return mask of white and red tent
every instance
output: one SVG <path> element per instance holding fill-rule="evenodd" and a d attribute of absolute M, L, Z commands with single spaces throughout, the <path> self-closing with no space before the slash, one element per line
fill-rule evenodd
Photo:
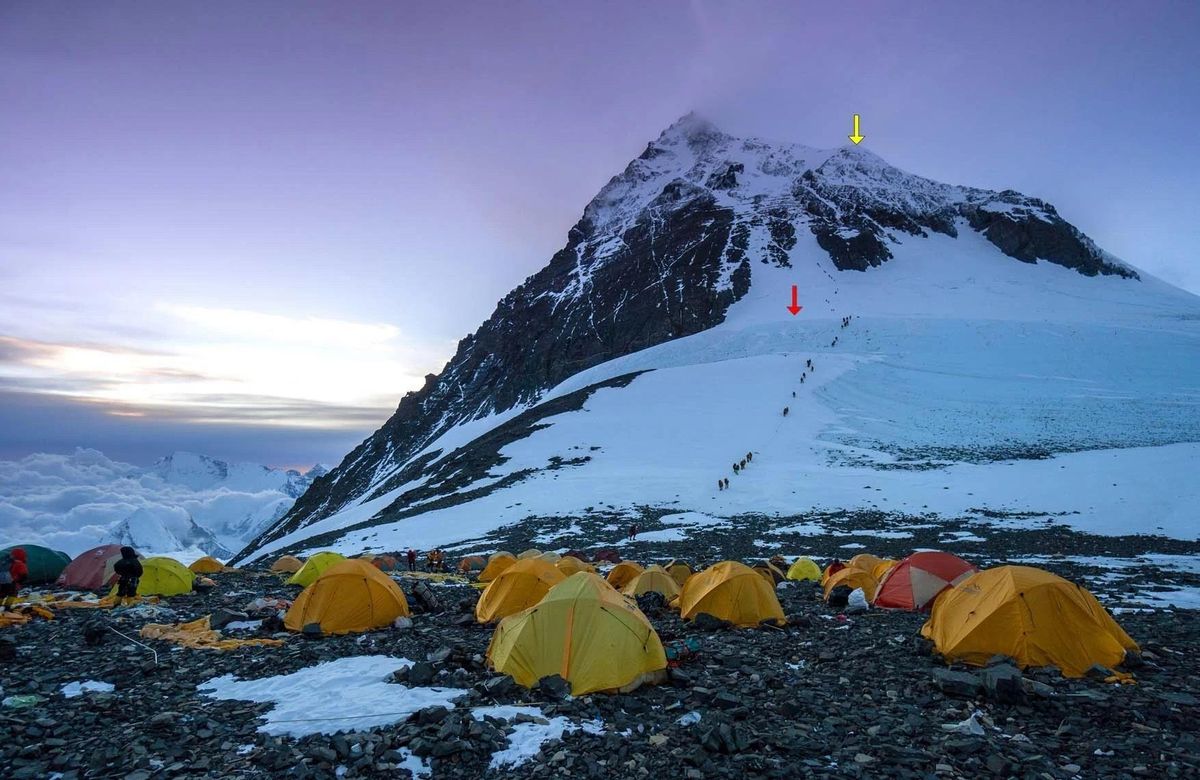
<path fill-rule="evenodd" d="M 938 595 L 977 571 L 977 567 L 952 554 L 944 552 L 917 552 L 905 558 L 891 568 L 879 585 L 873 602 L 875 607 L 915 611 L 928 611 Z"/>

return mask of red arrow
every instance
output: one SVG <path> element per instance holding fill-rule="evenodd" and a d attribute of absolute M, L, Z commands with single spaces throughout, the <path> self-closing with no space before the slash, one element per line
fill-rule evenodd
<path fill-rule="evenodd" d="M 798 305 L 798 294 L 797 285 L 791 285 L 791 303 L 786 309 L 794 316 L 800 312 L 803 307 Z"/>

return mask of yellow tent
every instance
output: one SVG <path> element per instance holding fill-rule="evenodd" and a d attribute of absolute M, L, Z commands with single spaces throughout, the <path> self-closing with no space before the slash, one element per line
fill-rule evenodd
<path fill-rule="evenodd" d="M 192 592 L 196 574 L 177 561 L 167 557 L 151 557 L 141 560 L 143 572 L 138 585 L 137 596 L 172 596 Z M 110 590 L 110 595 L 116 595 L 116 585 Z"/>
<path fill-rule="evenodd" d="M 294 573 L 292 577 L 287 580 L 285 584 L 294 584 L 306 587 L 310 585 L 328 568 L 347 559 L 339 553 L 326 551 L 317 553 L 310 557 L 298 571 Z"/>
<path fill-rule="evenodd" d="M 622 589 L 625 585 L 643 571 L 643 567 L 641 565 L 631 561 L 622 561 L 609 571 L 606 578 L 609 584 L 614 588 L 618 590 Z"/>
<path fill-rule="evenodd" d="M 207 574 L 223 571 L 225 567 L 216 559 L 210 556 L 205 556 L 190 564 L 188 568 L 194 573 Z"/>
<path fill-rule="evenodd" d="M 300 594 L 286 614 L 284 622 L 286 628 L 293 631 L 302 631 L 307 624 L 318 623 L 325 634 L 341 634 L 366 631 L 389 626 L 397 617 L 410 615 L 409 606 L 403 592 L 395 582 L 371 563 L 360 559 L 338 561 L 328 568 Z"/>
<path fill-rule="evenodd" d="M 869 571 L 854 567 L 847 567 L 829 576 L 824 585 L 824 597 L 827 601 L 834 588 L 840 585 L 845 585 L 853 589 L 861 588 L 867 601 L 873 601 L 878 584 Z"/>
<path fill-rule="evenodd" d="M 580 572 L 554 586 L 538 604 L 505 618 L 494 632 L 487 654 L 490 666 L 497 671 L 509 675 L 519 684 L 530 688 L 545 676 L 559 675 L 570 684 L 574 697 L 594 692 L 628 692 L 643 683 L 659 681 L 665 677 L 666 659 L 660 639 L 644 615 L 596 574 Z"/>
<path fill-rule="evenodd" d="M 1127 650 L 1136 651 L 1138 647 L 1088 590 L 1039 568 L 1019 566 L 1003 566 L 975 573 L 938 597 L 921 633 L 932 641 L 945 660 L 983 666 L 994 654 L 1012 657 L 1021 667 L 1056 666 L 1066 677 L 1080 677 L 1095 663 L 1110 668 L 1121 663 Z"/>
<path fill-rule="evenodd" d="M 272 564 L 269 571 L 281 573 L 294 573 L 300 570 L 304 563 L 299 559 L 290 555 L 284 555 Z"/>
<path fill-rule="evenodd" d="M 786 573 L 787 580 L 802 581 L 806 580 L 813 581 L 818 581 L 821 577 L 821 569 L 810 557 L 802 556 L 795 561 L 788 569 Z"/>
<path fill-rule="evenodd" d="M 540 554 L 538 558 L 552 564 L 556 564 L 560 560 L 562 556 L 556 552 L 548 551 Z"/>
<path fill-rule="evenodd" d="M 567 577 L 579 572 L 586 572 L 592 573 L 596 572 L 593 566 L 572 556 L 564 556 L 554 565 Z"/>
<path fill-rule="evenodd" d="M 768 619 L 782 624 L 784 616 L 773 587 L 767 584 L 762 576 L 743 564 L 726 560 L 690 577 L 681 591 L 679 603 L 683 619 L 693 619 L 701 613 L 706 613 L 739 626 L 754 626 Z"/>
<path fill-rule="evenodd" d="M 535 548 L 529 548 L 518 555 L 517 558 L 522 560 L 541 556 L 543 552 Z"/>
<path fill-rule="evenodd" d="M 884 560 L 877 556 L 867 553 L 861 553 L 854 556 L 847 562 L 847 566 L 851 568 L 857 568 L 871 574 L 877 565 Z"/>
<path fill-rule="evenodd" d="M 517 559 L 511 552 L 501 551 L 491 555 L 485 567 L 480 573 L 477 578 L 479 582 L 490 582 L 496 578 L 506 569 L 514 563 Z"/>
<path fill-rule="evenodd" d="M 626 584 L 622 590 L 625 595 L 635 597 L 650 592 L 656 592 L 661 594 L 669 601 L 680 594 L 680 587 L 667 571 L 663 567 L 656 565 L 651 565 Z"/>
<path fill-rule="evenodd" d="M 477 622 L 482 623 L 494 622 L 538 603 L 553 586 L 566 579 L 565 575 L 552 565 L 544 561 L 535 558 L 515 561 L 484 589 L 476 605 L 475 613 Z"/>
<path fill-rule="evenodd" d="M 877 582 L 881 583 L 886 574 L 897 565 L 898 561 L 890 559 L 882 559 L 872 570 L 872 576 Z"/>
<path fill-rule="evenodd" d="M 691 565 L 684 561 L 678 559 L 674 559 L 666 564 L 664 568 L 681 588 L 687 580 L 693 573 Z"/>

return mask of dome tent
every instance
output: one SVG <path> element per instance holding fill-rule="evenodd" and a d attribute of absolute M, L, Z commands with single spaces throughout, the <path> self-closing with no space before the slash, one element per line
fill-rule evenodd
<path fill-rule="evenodd" d="M 555 565 L 564 575 L 568 577 L 576 573 L 583 572 L 595 573 L 594 567 L 574 556 L 564 555 Z"/>
<path fill-rule="evenodd" d="M 59 587 L 80 590 L 101 590 L 112 582 L 114 575 L 113 565 L 121 559 L 121 545 L 111 544 L 93 548 L 82 553 L 63 569 L 56 582 Z"/>
<path fill-rule="evenodd" d="M 302 569 L 303 563 L 300 559 L 290 555 L 284 555 L 277 559 L 270 567 L 270 571 L 280 573 L 294 573 Z"/>
<path fill-rule="evenodd" d="M 545 676 L 559 675 L 570 684 L 572 696 L 596 692 L 627 692 L 646 682 L 655 682 L 665 677 L 666 657 L 660 640 L 650 623 L 640 611 L 596 574 L 580 572 L 554 586 L 539 603 L 504 619 L 495 631 L 487 652 L 488 663 L 495 671 L 510 675 L 520 685 L 531 687 Z"/>
<path fill-rule="evenodd" d="M 470 572 L 481 572 L 486 568 L 487 560 L 481 556 L 475 555 L 463 557 L 457 565 L 457 571 L 461 574 L 466 574 Z"/>
<path fill-rule="evenodd" d="M 477 578 L 479 582 L 490 582 L 494 580 L 518 559 L 511 553 L 506 551 L 499 551 L 490 556 L 486 566 L 479 574 Z"/>
<path fill-rule="evenodd" d="M 143 573 L 138 582 L 137 596 L 171 596 L 189 593 L 193 590 L 196 578 L 195 573 L 174 559 L 162 556 L 141 559 Z M 116 595 L 116 585 L 113 585 L 109 595 Z"/>
<path fill-rule="evenodd" d="M 651 565 L 627 583 L 622 590 L 625 596 L 636 597 L 649 592 L 657 592 L 663 596 L 669 601 L 680 594 L 680 587 L 667 571 L 663 567 L 656 565 Z"/>
<path fill-rule="evenodd" d="M 693 620 L 702 612 L 741 627 L 756 626 L 765 620 L 780 624 L 784 623 L 784 615 L 774 590 L 759 573 L 741 563 L 726 560 L 690 577 L 680 593 L 679 604 L 682 618 Z"/>
<path fill-rule="evenodd" d="M 786 579 L 796 581 L 818 581 L 821 577 L 821 570 L 815 562 L 809 557 L 803 556 L 795 560 L 786 573 Z"/>
<path fill-rule="evenodd" d="M 921 632 L 947 661 L 983 666 L 995 655 L 1010 656 L 1021 668 L 1055 666 L 1067 677 L 1082 677 L 1093 664 L 1111 668 L 1123 662 L 1127 651 L 1138 651 L 1138 646 L 1086 589 L 1044 570 L 1022 566 L 1003 566 L 974 573 L 937 599 Z"/>
<path fill-rule="evenodd" d="M 478 623 L 494 622 L 534 605 L 544 597 L 551 587 L 566 579 L 565 575 L 552 565 L 540 559 L 533 558 L 515 561 L 484 589 L 476 605 L 475 614 Z"/>
<path fill-rule="evenodd" d="M 346 560 L 345 556 L 335 552 L 324 551 L 316 553 L 307 560 L 302 567 L 287 580 L 286 584 L 300 585 L 306 587 L 314 582 L 325 570 L 341 561 Z"/>
<path fill-rule="evenodd" d="M 13 549 L 20 548 L 26 552 L 26 564 L 28 568 L 26 585 L 37 585 L 54 582 L 71 562 L 71 558 L 64 553 L 37 544 L 21 544 L 10 546 L 0 549 L 0 555 L 10 553 Z"/>
<path fill-rule="evenodd" d="M 977 570 L 975 566 L 949 553 L 934 551 L 923 551 L 908 556 L 891 568 L 880 583 L 873 600 L 875 607 L 916 611 L 928 611 L 939 594 L 970 576 Z"/>
<path fill-rule="evenodd" d="M 393 580 L 372 564 L 362 560 L 355 559 L 338 562 L 328 568 L 300 594 L 286 614 L 284 624 L 287 629 L 299 632 L 312 623 L 319 624 L 322 633 L 331 634 L 355 633 L 388 626 L 398 617 L 411 614 L 403 592 Z"/>
<path fill-rule="evenodd" d="M 844 585 L 852 590 L 861 588 L 867 601 L 873 601 L 878 584 L 869 571 L 854 567 L 846 567 L 829 576 L 824 582 L 824 598 L 827 602 L 836 587 Z"/>
<path fill-rule="evenodd" d="M 687 580 L 694 572 L 692 565 L 686 561 L 678 559 L 673 559 L 666 564 L 663 568 L 667 571 L 681 588 Z"/>
<path fill-rule="evenodd" d="M 220 561 L 210 556 L 204 556 L 191 563 L 188 567 L 192 572 L 200 574 L 208 574 L 222 571 L 226 568 Z"/>
<path fill-rule="evenodd" d="M 608 572 L 606 579 L 614 589 L 620 590 L 630 581 L 642 572 L 643 568 L 640 564 L 630 561 L 622 561 Z"/>
<path fill-rule="evenodd" d="M 855 555 L 848 561 L 846 565 L 851 568 L 856 568 L 864 570 L 869 574 L 872 574 L 876 566 L 885 560 L 869 553 L 860 553 Z"/>

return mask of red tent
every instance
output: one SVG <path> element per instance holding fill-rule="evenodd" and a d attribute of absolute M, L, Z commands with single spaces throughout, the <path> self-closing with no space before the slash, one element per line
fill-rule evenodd
<path fill-rule="evenodd" d="M 579 550 L 570 550 L 563 554 L 564 556 L 570 556 L 586 563 L 590 562 L 590 558 L 586 552 Z"/>
<path fill-rule="evenodd" d="M 121 545 L 113 544 L 93 548 L 79 555 L 67 565 L 57 579 L 57 586 L 78 590 L 99 590 L 109 585 L 114 575 L 113 566 L 121 557 Z"/>
<path fill-rule="evenodd" d="M 977 571 L 977 567 L 949 553 L 943 552 L 917 552 L 903 559 L 890 570 L 879 585 L 874 602 L 875 607 L 915 611 L 928 611 L 938 595 Z"/>
<path fill-rule="evenodd" d="M 618 563 L 622 560 L 622 556 L 614 549 L 606 548 L 596 551 L 593 555 L 593 560 L 597 562 L 603 562 Z"/>

